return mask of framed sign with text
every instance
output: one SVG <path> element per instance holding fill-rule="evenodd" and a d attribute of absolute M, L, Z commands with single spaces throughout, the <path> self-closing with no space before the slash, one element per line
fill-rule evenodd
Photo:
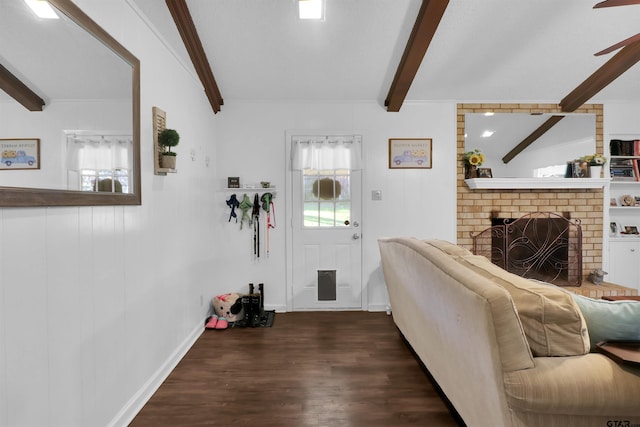
<path fill-rule="evenodd" d="M 394 138 L 389 140 L 389 169 L 430 169 L 432 166 L 432 138 Z"/>
<path fill-rule="evenodd" d="M 40 139 L 0 139 L 0 170 L 40 169 Z"/>

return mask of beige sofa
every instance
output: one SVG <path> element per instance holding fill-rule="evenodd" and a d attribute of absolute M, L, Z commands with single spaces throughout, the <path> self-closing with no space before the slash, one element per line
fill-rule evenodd
<path fill-rule="evenodd" d="M 463 248 L 441 240 L 423 241 L 411 238 L 387 238 L 378 240 L 384 274 L 395 323 L 468 426 L 498 427 L 502 426 L 579 427 L 640 426 L 640 369 L 616 363 L 604 355 L 590 351 L 589 336 L 583 316 L 569 293 L 554 287 L 528 280 L 499 269 L 485 258 L 473 255 Z"/>

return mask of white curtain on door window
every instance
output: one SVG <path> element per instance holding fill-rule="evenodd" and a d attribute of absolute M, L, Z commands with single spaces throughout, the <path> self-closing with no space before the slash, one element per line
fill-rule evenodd
<path fill-rule="evenodd" d="M 70 170 L 81 170 L 85 169 L 94 170 L 104 170 L 129 169 L 131 154 L 132 156 L 132 141 L 130 137 L 80 137 L 76 136 L 68 139 L 67 154 L 67 168 Z"/>
<path fill-rule="evenodd" d="M 362 169 L 361 138 L 358 136 L 340 136 L 338 137 L 326 136 L 320 137 L 293 137 L 291 154 L 292 166 L 292 170 L 306 170 L 310 169 L 321 170 L 331 170 L 340 169 L 357 170 Z"/>

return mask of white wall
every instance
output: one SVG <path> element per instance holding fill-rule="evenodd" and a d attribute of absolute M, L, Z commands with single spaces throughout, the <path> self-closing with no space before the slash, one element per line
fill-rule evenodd
<path fill-rule="evenodd" d="M 424 238 L 440 238 L 455 241 L 456 171 L 456 108 L 454 103 L 406 103 L 399 113 L 388 113 L 380 104 L 373 102 L 335 103 L 254 102 L 226 100 L 216 131 L 218 146 L 216 220 L 222 224 L 220 239 L 225 248 L 216 262 L 215 282 L 210 288 L 246 292 L 248 283 L 265 283 L 266 307 L 281 310 L 286 309 L 286 234 L 290 229 L 284 221 L 286 208 L 285 191 L 285 133 L 289 130 L 314 130 L 351 132 L 362 134 L 365 163 L 363 174 L 363 280 L 368 292 L 368 309 L 383 310 L 388 302 L 380 267 L 377 238 L 383 236 L 409 235 Z M 253 258 L 251 231 L 246 228 L 241 231 L 235 222 L 228 223 L 229 211 L 224 201 L 231 195 L 223 190 L 228 176 L 239 176 L 242 184 L 267 180 L 276 186 L 275 204 L 278 223 L 276 229 L 271 231 L 271 249 L 269 257 Z M 388 170 L 388 138 L 427 137 L 433 139 L 433 168 L 429 170 Z M 382 190 L 382 201 L 371 201 L 371 190 Z M 244 192 L 238 191 L 239 200 Z M 255 192 L 248 191 L 251 198 Z"/>
<path fill-rule="evenodd" d="M 142 64 L 142 207 L 109 207 L 0 209 L 0 426 L 100 426 L 125 424 L 161 377 L 200 333 L 209 307 L 205 290 L 213 275 L 210 266 L 217 253 L 215 201 L 211 191 L 216 175 L 215 129 L 216 121 L 199 82 L 183 68 L 150 31 L 124 0 L 107 1 L 77 0 L 78 5 L 138 57 Z M 167 112 L 168 125 L 179 130 L 182 138 L 178 150 L 179 173 L 163 177 L 153 175 L 151 119 L 151 106 L 158 106 Z M 197 154 L 194 162 L 189 155 L 191 149 Z M 204 158 L 211 157 L 211 164 L 207 168 Z"/>

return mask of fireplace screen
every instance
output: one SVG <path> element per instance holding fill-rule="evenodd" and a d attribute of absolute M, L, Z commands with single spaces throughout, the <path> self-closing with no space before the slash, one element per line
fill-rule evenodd
<path fill-rule="evenodd" d="M 535 212 L 516 219 L 496 219 L 491 227 L 477 234 L 471 233 L 474 254 L 485 256 L 495 264 L 508 271 L 523 277 L 545 281 L 561 286 L 582 286 L 582 234 L 580 220 L 571 220 L 551 212 Z"/>

